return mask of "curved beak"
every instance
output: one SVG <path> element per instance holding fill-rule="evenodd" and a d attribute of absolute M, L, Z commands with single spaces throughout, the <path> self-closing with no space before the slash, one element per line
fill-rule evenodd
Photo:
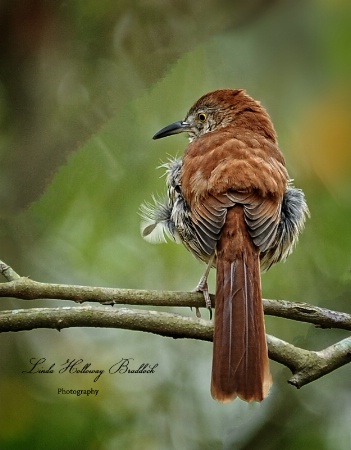
<path fill-rule="evenodd" d="M 158 139 L 165 137 L 183 132 L 187 132 L 190 131 L 190 126 L 188 122 L 183 121 L 180 121 L 173 123 L 163 128 L 159 131 L 153 136 L 153 140 Z"/>

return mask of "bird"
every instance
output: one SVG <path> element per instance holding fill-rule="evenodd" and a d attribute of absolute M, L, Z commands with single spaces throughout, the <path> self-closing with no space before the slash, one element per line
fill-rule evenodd
<path fill-rule="evenodd" d="M 189 143 L 182 158 L 171 158 L 162 166 L 166 172 L 167 195 L 163 198 L 154 197 L 141 206 L 142 223 L 141 228 L 143 237 L 150 242 L 164 242 L 169 238 L 181 243 L 198 259 L 207 264 L 206 270 L 197 287 L 204 295 L 206 305 L 211 309 L 211 301 L 208 293 L 207 278 L 211 268 L 216 268 L 216 281 L 211 390 L 212 397 L 219 402 L 226 403 L 238 397 L 247 402 L 261 401 L 268 396 L 272 382 L 269 364 L 261 289 L 261 271 L 267 270 L 274 264 L 287 258 L 292 252 L 310 214 L 303 191 L 294 187 L 286 169 L 284 157 L 278 145 L 277 136 L 272 122 L 265 108 L 260 103 L 249 96 L 244 89 L 219 89 L 206 94 L 196 101 L 183 120 L 175 122 L 163 128 L 153 136 L 155 140 L 184 132 L 188 133 Z"/>

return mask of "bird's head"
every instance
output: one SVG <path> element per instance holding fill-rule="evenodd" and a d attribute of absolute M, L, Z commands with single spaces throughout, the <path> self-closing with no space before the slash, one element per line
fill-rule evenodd
<path fill-rule="evenodd" d="M 260 103 L 254 100 L 246 94 L 244 90 L 236 90 L 224 89 L 211 92 L 203 96 L 191 107 L 184 120 L 175 122 L 163 128 L 154 135 L 152 139 L 158 139 L 183 132 L 187 132 L 191 141 L 209 132 L 230 126 L 247 128 L 253 131 L 257 131 L 274 140 L 276 137 L 273 126 L 267 113 Z"/>

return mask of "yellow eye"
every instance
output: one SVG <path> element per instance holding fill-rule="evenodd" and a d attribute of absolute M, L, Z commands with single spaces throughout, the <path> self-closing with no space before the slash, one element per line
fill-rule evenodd
<path fill-rule="evenodd" d="M 203 123 L 207 120 L 207 114 L 203 113 L 199 113 L 197 116 L 198 120 Z"/>

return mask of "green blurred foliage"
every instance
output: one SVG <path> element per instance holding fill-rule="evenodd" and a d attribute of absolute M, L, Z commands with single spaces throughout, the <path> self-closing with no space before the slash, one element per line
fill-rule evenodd
<path fill-rule="evenodd" d="M 349 312 L 351 253 L 351 172 L 350 131 L 351 115 L 350 2 L 343 0 L 276 1 L 162 2 L 157 0 L 134 2 L 52 2 L 29 0 L 3 2 L 0 6 L 0 149 L 1 167 L 0 224 L 1 258 L 17 271 L 40 281 L 151 289 L 192 290 L 204 268 L 181 247 L 173 243 L 152 246 L 140 238 L 138 207 L 154 193 L 164 193 L 163 169 L 155 169 L 170 156 L 181 155 L 188 141 L 182 135 L 155 142 L 150 137 L 162 126 L 183 118 L 190 105 L 203 93 L 221 87 L 242 87 L 266 106 L 276 126 L 291 178 L 305 191 L 312 215 L 296 250 L 285 264 L 280 264 L 262 276 L 264 297 L 307 302 Z M 0 447 L 6 449 L 78 448 L 94 449 L 294 449 L 343 450 L 351 448 L 350 370 L 347 366 L 297 391 L 286 383 L 289 371 L 272 362 L 275 384 L 269 398 L 260 405 L 247 405 L 239 400 L 226 406 L 213 402 L 209 393 L 211 347 L 208 343 L 172 340 L 119 330 L 71 329 L 62 331 L 38 330 L 1 336 L 0 403 Z M 60 364 L 68 358 L 81 358 L 99 368 L 105 368 L 124 357 L 132 357 L 138 362 L 159 363 L 156 375 L 105 375 L 95 384 L 88 375 L 23 375 L 31 357 L 45 357 Z M 319 350 L 348 335 L 344 332 L 318 329 L 308 325 L 267 316 L 267 332 L 306 348 Z M 58 387 L 101 390 L 97 397 L 58 396 Z M 3 309 L 48 305 L 48 301 L 27 302 L 3 298 Z"/>

